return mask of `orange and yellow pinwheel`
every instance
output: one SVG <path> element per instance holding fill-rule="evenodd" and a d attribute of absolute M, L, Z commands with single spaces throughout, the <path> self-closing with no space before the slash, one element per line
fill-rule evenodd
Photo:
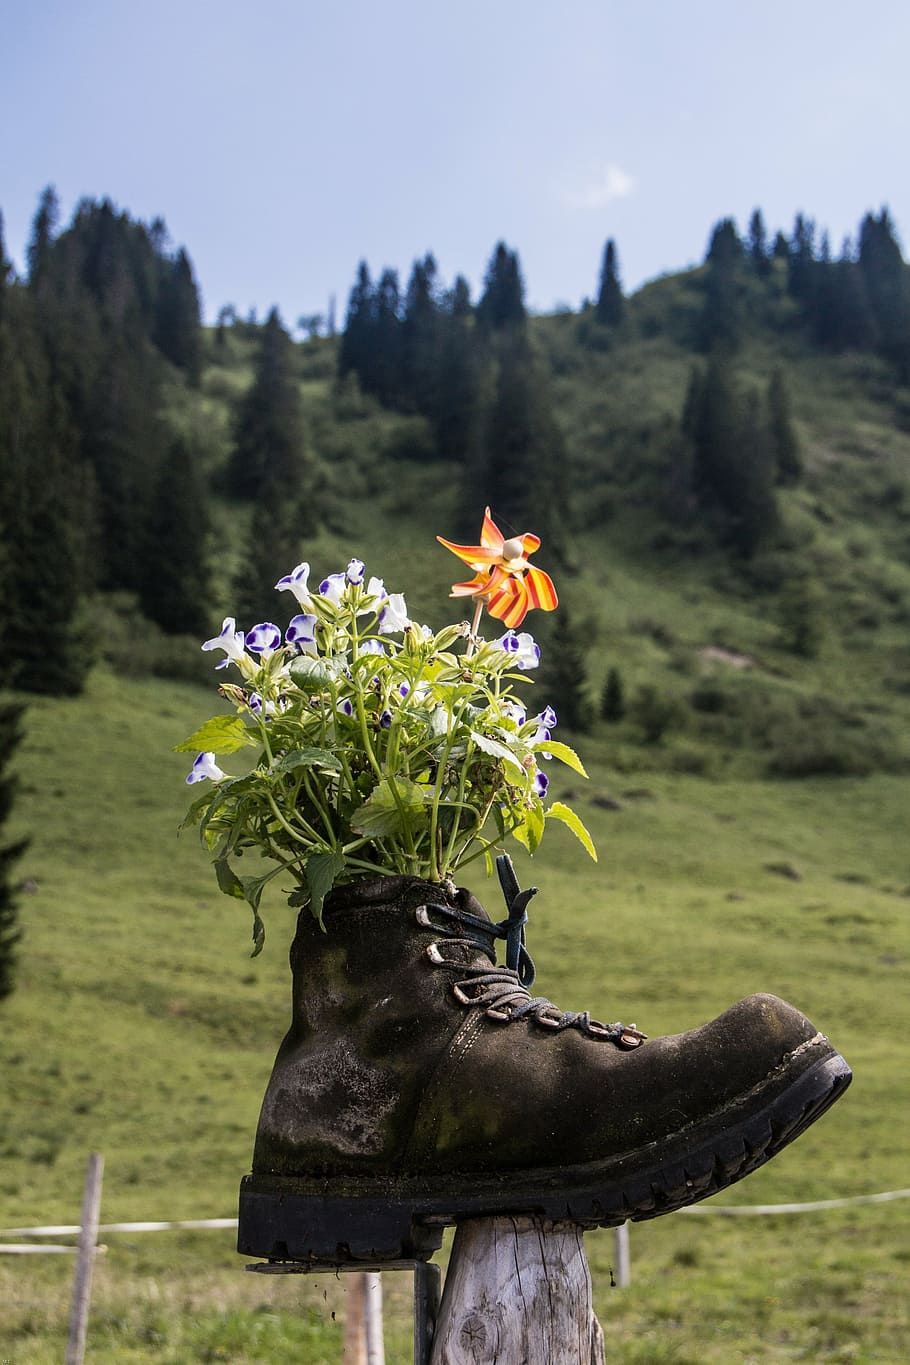
<path fill-rule="evenodd" d="M 488 506 L 485 511 L 479 546 L 459 546 L 437 535 L 437 541 L 475 570 L 475 577 L 467 582 L 454 584 L 451 593 L 453 597 L 467 596 L 482 599 L 490 615 L 501 621 L 510 629 L 517 628 L 523 621 L 528 611 L 534 607 L 551 612 L 559 603 L 553 582 L 545 572 L 530 565 L 528 557 L 540 547 L 540 538 L 531 532 L 507 540 L 493 520 Z"/>

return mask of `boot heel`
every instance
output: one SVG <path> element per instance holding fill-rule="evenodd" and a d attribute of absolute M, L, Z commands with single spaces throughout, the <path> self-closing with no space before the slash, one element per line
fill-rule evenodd
<path fill-rule="evenodd" d="M 300 1180 L 252 1175 L 243 1179 L 240 1192 L 238 1238 L 238 1252 L 278 1262 L 284 1261 L 353 1269 L 368 1265 L 378 1266 L 392 1262 L 429 1260 L 442 1243 L 442 1227 L 416 1223 L 412 1207 L 375 1198 L 355 1197 L 344 1198 L 300 1192 Z"/>

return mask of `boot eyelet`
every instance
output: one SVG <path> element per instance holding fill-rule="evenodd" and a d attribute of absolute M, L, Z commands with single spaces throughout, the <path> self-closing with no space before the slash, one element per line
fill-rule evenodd
<path fill-rule="evenodd" d="M 415 911 L 415 918 L 418 924 L 424 927 L 432 927 L 426 906 L 418 906 Z"/>
<path fill-rule="evenodd" d="M 509 1023 L 512 1017 L 511 1011 L 497 1009 L 493 1007 L 489 1007 L 485 1012 L 486 1016 L 492 1020 L 499 1022 Z"/>
<path fill-rule="evenodd" d="M 452 991 L 456 999 L 463 1005 L 468 1006 L 472 1005 L 476 1002 L 470 996 L 465 993 L 461 986 L 457 984 L 453 984 Z"/>
<path fill-rule="evenodd" d="M 611 1038 L 614 1037 L 613 1031 L 599 1021 L 593 1020 L 589 1020 L 587 1024 L 587 1032 L 595 1037 Z"/>
<path fill-rule="evenodd" d="M 638 1048 L 645 1040 L 645 1036 L 636 1030 L 630 1028 L 624 1030 L 617 1040 L 617 1045 L 624 1050 L 632 1050 Z"/>
<path fill-rule="evenodd" d="M 446 960 L 441 954 L 438 943 L 431 943 L 426 949 L 426 957 L 435 965 L 444 965 Z"/>
<path fill-rule="evenodd" d="M 560 1029 L 562 1021 L 561 1016 L 557 1013 L 540 1013 L 535 1016 L 538 1024 L 543 1027 L 552 1030 L 556 1030 Z"/>

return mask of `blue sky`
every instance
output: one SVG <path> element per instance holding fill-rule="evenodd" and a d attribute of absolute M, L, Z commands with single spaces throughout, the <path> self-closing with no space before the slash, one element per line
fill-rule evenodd
<path fill-rule="evenodd" d="M 706 0 L 561 0 L 457 0 L 369 0 L 159 0 L 151 6 L 117 0 L 3 0 L 0 64 L 0 196 L 8 250 L 20 267 L 38 192 L 53 182 L 67 220 L 80 196 L 107 196 L 144 220 L 160 214 L 194 261 L 209 319 L 228 301 L 242 311 L 278 304 L 289 323 L 337 295 L 340 319 L 359 258 L 407 272 L 414 257 L 432 249 L 446 281 L 463 272 L 476 289 L 497 239 L 519 249 L 531 305 L 543 311 L 593 292 L 605 238 L 616 237 L 626 287 L 702 258 L 711 223 L 730 213 L 744 225 L 753 206 L 761 205 L 770 226 L 789 226 L 801 209 L 829 228 L 835 248 L 867 209 L 889 204 L 899 227 L 910 239 L 909 100 L 910 6 L 900 0 L 763 1 L 758 7 Z"/>

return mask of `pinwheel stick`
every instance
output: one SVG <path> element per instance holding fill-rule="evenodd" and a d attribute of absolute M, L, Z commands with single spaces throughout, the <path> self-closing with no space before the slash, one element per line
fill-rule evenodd
<path fill-rule="evenodd" d="M 484 598 L 478 597 L 475 604 L 475 608 L 471 624 L 465 658 L 470 658 L 474 653 L 477 645 L 479 628 L 484 606 Z"/>

